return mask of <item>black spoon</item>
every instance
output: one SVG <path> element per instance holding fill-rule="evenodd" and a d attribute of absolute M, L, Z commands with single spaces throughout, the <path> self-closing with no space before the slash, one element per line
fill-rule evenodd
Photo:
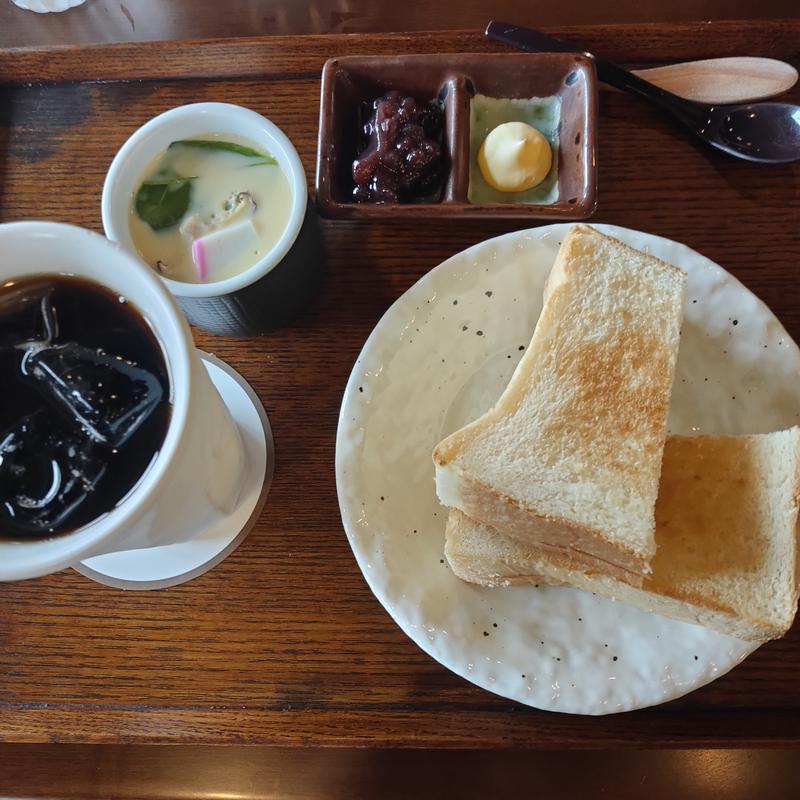
<path fill-rule="evenodd" d="M 774 164 L 787 163 L 800 159 L 800 105 L 772 102 L 738 105 L 709 105 L 684 99 L 652 84 L 613 63 L 586 53 L 594 59 L 599 80 L 620 89 L 631 92 L 650 101 L 675 117 L 694 134 L 710 145 L 730 155 L 753 162 Z M 492 20 L 486 28 L 486 37 L 528 52 L 575 52 L 580 49 L 569 43 L 528 28 Z"/>

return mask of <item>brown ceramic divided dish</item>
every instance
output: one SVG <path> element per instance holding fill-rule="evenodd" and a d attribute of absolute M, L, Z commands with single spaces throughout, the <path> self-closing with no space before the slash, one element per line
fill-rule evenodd
<path fill-rule="evenodd" d="M 317 163 L 317 202 L 321 215 L 336 218 L 492 217 L 564 220 L 583 219 L 595 212 L 597 198 L 596 134 L 597 94 L 595 67 L 591 58 L 575 53 L 516 53 L 508 54 L 454 54 L 394 56 L 354 56 L 328 60 L 323 68 Z M 468 201 L 470 173 L 470 104 L 473 94 L 502 98 L 560 97 L 557 200 L 549 204 L 500 203 L 478 204 Z M 358 154 L 360 105 L 376 98 L 393 88 L 423 100 L 442 99 L 444 106 L 443 150 L 449 166 L 440 201 L 419 203 L 357 203 L 352 200 L 352 162 Z"/>

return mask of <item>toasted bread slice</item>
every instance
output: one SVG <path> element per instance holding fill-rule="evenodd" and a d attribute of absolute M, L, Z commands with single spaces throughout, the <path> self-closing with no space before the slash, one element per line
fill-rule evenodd
<path fill-rule="evenodd" d="M 517 539 L 451 510 L 447 528 L 446 554 L 455 574 L 471 582 L 492 586 L 514 583 L 555 583 L 578 587 L 669 617 L 701 625 L 743 639 L 760 641 L 781 636 L 792 626 L 798 602 L 798 497 L 800 493 L 800 428 L 768 434 L 731 437 L 671 437 L 667 440 L 656 512 L 656 551 L 652 572 L 641 589 L 578 565 L 569 554 L 522 544 Z"/>
<path fill-rule="evenodd" d="M 564 240 L 547 283 L 544 307 L 529 346 L 505 391 L 490 412 L 443 440 L 433 452 L 439 500 L 528 543 L 572 549 L 640 577 L 647 574 L 654 551 L 654 510 L 666 430 L 666 419 L 678 347 L 686 275 L 676 268 L 583 225 L 575 225 Z"/>

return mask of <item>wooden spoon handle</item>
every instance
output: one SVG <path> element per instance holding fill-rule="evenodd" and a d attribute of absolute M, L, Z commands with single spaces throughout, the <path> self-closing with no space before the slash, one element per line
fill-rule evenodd
<path fill-rule="evenodd" d="M 687 99 L 714 104 L 724 104 L 745 102 L 771 97 L 789 90 L 798 80 L 798 71 L 789 64 L 775 59 L 756 57 L 728 57 L 687 62 L 634 71 L 639 76 L 662 88 Z"/>

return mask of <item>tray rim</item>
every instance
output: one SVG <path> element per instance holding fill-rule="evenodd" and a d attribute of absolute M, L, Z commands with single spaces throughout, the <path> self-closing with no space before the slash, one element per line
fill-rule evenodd
<path fill-rule="evenodd" d="M 191 38 L 134 42 L 109 42 L 0 48 L 0 86 L 129 80 L 224 79 L 267 77 L 274 72 L 286 74 L 286 45 L 304 45 L 308 51 L 303 58 L 319 56 L 319 69 L 304 69 L 300 74 L 310 77 L 319 73 L 325 60 L 333 55 L 381 54 L 381 42 L 398 46 L 398 53 L 415 54 L 430 48 L 430 52 L 465 52 L 452 41 L 462 37 L 470 47 L 479 46 L 481 52 L 500 53 L 499 45 L 483 41 L 483 30 L 455 28 L 411 33 L 394 32 L 341 34 L 266 35 L 220 38 Z M 587 46 L 593 39 L 632 36 L 635 53 L 621 59 L 623 63 L 654 64 L 693 58 L 741 54 L 726 44 L 708 45 L 712 38 L 754 30 L 771 45 L 755 55 L 797 54 L 796 40 L 800 34 L 800 17 L 759 20 L 734 19 L 682 22 L 646 22 L 545 26 L 545 32 L 567 38 L 580 38 Z M 683 38 L 679 46 L 674 46 L 660 57 L 651 40 L 652 36 L 666 39 Z M 607 44 L 603 55 L 619 57 Z M 237 59 L 230 58 L 231 49 L 238 51 Z"/>
<path fill-rule="evenodd" d="M 615 747 L 790 746 L 800 741 L 796 706 L 787 709 L 758 701 L 743 684 L 736 683 L 737 703 L 721 707 L 715 695 L 694 706 L 674 705 L 617 720 L 605 717 L 602 724 L 553 725 L 537 714 L 512 714 L 506 702 L 458 702 L 450 706 L 414 695 L 408 702 L 370 703 L 347 709 L 326 699 L 294 707 L 290 714 L 279 704 L 253 704 L 241 710 L 207 704 L 183 705 L 173 702 L 124 704 L 108 698 L 74 697 L 65 702 L 39 704 L 13 693 L 0 706 L 0 741 L 110 743 L 264 743 L 278 746 L 377 747 L 489 748 Z M 61 85 L 73 82 L 119 81 L 244 80 L 281 77 L 309 81 L 318 77 L 326 52 L 376 52 L 366 38 L 379 46 L 389 44 L 405 52 L 437 48 L 458 53 L 460 42 L 476 43 L 480 34 L 476 29 L 398 34 L 332 34 L 291 37 L 260 36 L 243 39 L 190 39 L 162 42 L 120 43 L 0 49 L 0 80 L 11 93 L 28 91 L 27 84 Z M 673 60 L 728 55 L 747 29 L 755 36 L 754 52 L 797 60 L 800 19 L 673 23 L 644 23 L 589 25 L 547 28 L 554 34 L 602 41 L 625 62 L 641 66 Z M 347 222 L 341 230 L 361 234 L 364 229 Z M 282 48 L 298 50 L 286 64 Z M 666 47 L 671 36 L 679 37 L 674 51 Z M 235 60 L 252 56 L 254 60 L 242 66 Z M 486 230 L 498 233 L 508 228 L 496 226 Z M 757 292 L 765 290 L 765 283 L 753 284 Z M 616 35 L 630 38 L 618 42 Z"/>

